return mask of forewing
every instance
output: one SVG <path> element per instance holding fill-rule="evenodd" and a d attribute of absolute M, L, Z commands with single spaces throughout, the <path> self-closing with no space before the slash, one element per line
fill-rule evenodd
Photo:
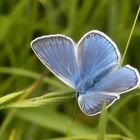
<path fill-rule="evenodd" d="M 77 67 L 75 56 L 74 42 L 69 38 L 62 35 L 49 35 L 51 36 L 46 36 L 40 37 L 36 39 L 31 42 L 31 47 L 37 56 L 44 65 L 49 69 L 60 79 L 65 83 L 71 87 L 74 88 L 79 76 L 78 72 Z"/>
<path fill-rule="evenodd" d="M 79 95 L 78 99 L 78 103 L 80 108 L 83 112 L 85 114 L 89 116 L 93 116 L 97 114 L 101 113 L 103 106 L 104 102 L 106 102 L 106 108 L 107 108 L 113 104 L 119 97 L 119 96 L 114 95 L 110 94 L 112 95 L 106 93 L 94 92 L 89 92 L 91 93 L 87 93 L 85 94 Z"/>
<path fill-rule="evenodd" d="M 92 31 L 91 31 L 81 38 L 81 39 L 78 44 L 77 51 L 77 60 L 80 71 L 80 75 L 82 79 L 86 78 L 86 80 L 89 79 L 96 80 L 94 79 L 99 79 L 105 76 L 109 73 L 116 69 L 120 63 L 120 61 L 121 57 L 116 45 L 108 36 L 103 33 L 99 31 L 94 30 Z"/>
<path fill-rule="evenodd" d="M 125 65 L 127 66 L 122 67 L 115 72 L 107 76 L 100 81 L 94 88 L 95 89 L 99 91 L 114 93 L 118 93 L 119 94 L 132 90 L 138 86 L 140 82 L 140 77 L 138 71 L 134 68 L 129 65 Z"/>

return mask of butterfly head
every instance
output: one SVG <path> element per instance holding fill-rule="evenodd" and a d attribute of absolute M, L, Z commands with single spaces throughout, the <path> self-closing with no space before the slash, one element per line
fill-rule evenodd
<path fill-rule="evenodd" d="M 72 96 L 75 97 L 77 100 L 80 94 L 79 91 L 76 91 L 74 95 Z"/>

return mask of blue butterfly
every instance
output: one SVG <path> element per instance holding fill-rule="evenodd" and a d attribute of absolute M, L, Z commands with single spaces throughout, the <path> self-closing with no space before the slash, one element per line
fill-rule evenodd
<path fill-rule="evenodd" d="M 37 38 L 31 42 L 31 47 L 36 55 L 45 66 L 57 77 L 66 84 L 72 88 L 76 90 L 76 95 L 78 102 L 80 108 L 86 115 L 91 116 L 95 115 L 101 112 L 104 100 L 106 101 L 107 108 L 113 104 L 120 96 L 120 94 L 127 92 L 134 89 L 139 85 L 140 81 L 140 76 L 138 71 L 134 68 L 128 65 L 122 67 L 120 66 L 121 60 L 121 56 L 119 51 L 116 45 L 108 36 L 101 32 L 96 30 L 92 30 L 84 35 L 77 44 L 70 38 L 60 34 L 44 36 Z"/>

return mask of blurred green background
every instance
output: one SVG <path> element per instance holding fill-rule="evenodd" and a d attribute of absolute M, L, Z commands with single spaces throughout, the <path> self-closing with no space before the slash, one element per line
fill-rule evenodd
<path fill-rule="evenodd" d="M 67 87 L 56 78 L 50 72 L 37 58 L 30 48 L 30 44 L 31 40 L 39 36 L 58 33 L 69 36 L 77 42 L 83 34 L 94 29 L 102 31 L 112 38 L 117 44 L 122 55 L 124 52 L 131 28 L 135 18 L 139 5 L 138 1 L 124 0 L 44 0 L 0 0 L 0 95 L 1 97 L 15 91 L 19 91 L 27 88 L 31 86 L 43 75 L 43 76 L 34 90 L 27 95 L 21 97 L 21 99 L 36 97 L 46 94 L 47 92 L 54 91 Z M 88 139 L 95 140 L 98 136 L 98 140 L 103 140 L 105 136 L 107 140 L 131 140 L 136 139 L 140 140 L 140 88 L 122 96 L 120 100 L 113 104 L 108 111 L 108 115 L 105 117 L 100 119 L 100 115 L 89 117 L 83 114 L 79 109 L 74 98 L 45 106 L 37 108 L 32 108 L 8 109 L 0 110 L 0 140 L 30 140 L 65 139 Z M 129 64 L 135 67 L 140 71 L 140 18 L 138 18 L 125 59 L 124 64 Z M 107 127 L 101 130 L 101 126 Z M 73 121 L 73 117 L 75 117 L 76 121 Z M 105 135 L 101 133 L 105 130 Z"/>

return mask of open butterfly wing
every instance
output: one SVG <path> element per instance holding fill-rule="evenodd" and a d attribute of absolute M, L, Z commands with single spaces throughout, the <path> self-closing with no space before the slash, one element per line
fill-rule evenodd
<path fill-rule="evenodd" d="M 90 116 L 96 115 L 102 111 L 102 109 L 104 101 L 106 101 L 106 104 L 107 108 L 111 105 L 118 99 L 119 99 L 119 94 L 129 91 L 135 88 L 139 85 L 140 81 L 140 77 L 138 71 L 132 67 L 128 65 L 122 67 L 113 73 L 109 75 L 104 78 L 91 89 L 86 93 L 78 96 L 78 103 L 81 110 L 86 114 Z"/>
<path fill-rule="evenodd" d="M 116 45 L 108 36 L 103 33 L 99 31 L 94 30 L 92 31 L 91 31 L 84 36 L 82 38 L 79 42 L 78 44 L 77 51 L 77 59 L 80 71 L 81 81 L 85 81 L 90 79 L 93 80 L 97 80 L 105 76 L 109 73 L 116 69 L 120 63 L 121 57 Z M 83 80 L 84 79 L 86 80 Z"/>
<path fill-rule="evenodd" d="M 78 103 L 80 108 L 83 112 L 85 114 L 89 116 L 93 116 L 100 113 L 102 110 L 104 102 L 106 102 L 106 108 L 107 108 L 115 102 L 119 97 L 120 96 L 109 94 L 107 96 L 107 93 L 93 92 L 87 92 L 86 94 L 80 95 L 79 95 L 78 99 Z"/>
<path fill-rule="evenodd" d="M 98 83 L 97 83 L 95 87 L 93 87 L 93 90 L 106 92 L 119 94 L 130 91 L 131 90 L 132 90 L 138 86 L 140 82 L 140 76 L 138 71 L 134 68 L 129 65 L 125 65 L 127 66 L 122 67 L 113 73 L 109 75 L 104 78 Z"/>
<path fill-rule="evenodd" d="M 31 42 L 31 47 L 37 56 L 44 65 L 49 69 L 61 80 L 68 85 L 73 88 L 75 88 L 75 85 L 78 78 L 79 73 L 78 73 L 76 61 L 75 56 L 74 42 L 69 38 L 62 35 L 49 35 L 51 36 L 46 36 L 40 37 L 36 39 Z"/>

